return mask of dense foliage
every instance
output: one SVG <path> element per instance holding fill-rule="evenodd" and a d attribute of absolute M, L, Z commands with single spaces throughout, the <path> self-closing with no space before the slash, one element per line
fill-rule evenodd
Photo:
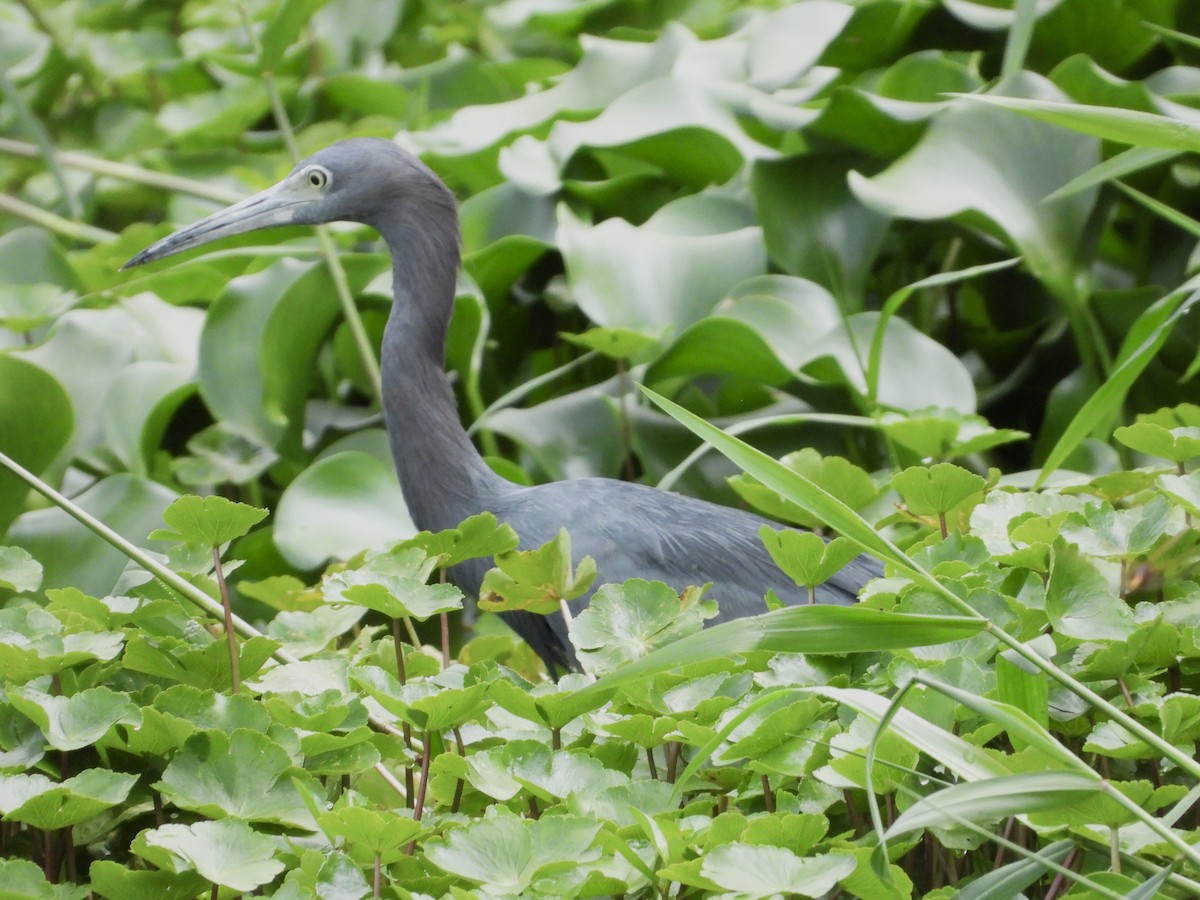
<path fill-rule="evenodd" d="M 1200 8 L 1187 0 L 245 0 L 19 0 L 0 7 L 0 570 L 0 897 L 402 896 L 1200 896 L 1199 766 L 1200 560 L 1196 324 L 1200 95 Z M 391 297 L 389 261 L 370 230 L 353 226 L 251 236 L 177 262 L 121 273 L 119 265 L 158 236 L 276 181 L 304 154 L 355 134 L 394 138 L 422 155 L 460 196 L 465 263 L 447 352 L 464 418 L 494 467 L 517 482 L 607 474 L 706 496 L 843 537 L 763 533 L 772 555 L 800 586 L 816 586 L 862 546 L 889 564 L 855 609 L 799 608 L 702 630 L 719 598 L 642 581 L 604 587 L 569 627 L 585 670 L 554 683 L 491 614 L 463 628 L 464 598 L 438 574 L 462 558 L 496 557 L 488 609 L 517 605 L 559 615 L 560 600 L 588 589 L 589 561 L 571 558 L 569 536 L 522 555 L 510 530 L 483 515 L 448 533 L 415 535 L 394 476 L 379 410 L 377 348 Z"/>

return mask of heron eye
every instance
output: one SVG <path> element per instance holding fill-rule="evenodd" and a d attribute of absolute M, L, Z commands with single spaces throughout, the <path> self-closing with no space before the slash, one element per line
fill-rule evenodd
<path fill-rule="evenodd" d="M 313 168 L 309 171 L 307 177 L 308 183 L 312 186 L 319 189 L 325 187 L 328 181 L 327 174 L 322 170 Z"/>

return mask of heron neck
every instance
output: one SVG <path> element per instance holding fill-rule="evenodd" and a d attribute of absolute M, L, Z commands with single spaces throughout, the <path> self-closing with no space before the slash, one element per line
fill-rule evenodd
<path fill-rule="evenodd" d="M 456 221 L 452 255 L 430 243 L 438 236 L 404 229 L 402 234 L 383 232 L 393 256 L 394 300 L 384 334 L 381 361 L 384 408 L 393 456 L 407 505 L 417 527 L 425 531 L 456 527 L 462 520 L 485 509 L 507 483 L 494 473 L 482 459 L 461 424 L 452 388 L 444 369 L 444 346 L 453 305 L 458 261 Z"/>

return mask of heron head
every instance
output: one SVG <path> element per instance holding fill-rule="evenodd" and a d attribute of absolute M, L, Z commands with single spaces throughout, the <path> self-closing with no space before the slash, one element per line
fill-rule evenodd
<path fill-rule="evenodd" d="M 387 140 L 360 137 L 335 143 L 303 160 L 282 180 L 258 194 L 207 217 L 152 244 L 130 259 L 122 268 L 130 268 L 234 235 L 282 225 L 317 224 L 338 221 L 358 221 L 384 230 L 385 219 L 406 219 L 410 210 L 427 209 L 431 201 L 440 201 L 455 209 L 452 195 L 430 170 L 414 156 Z"/>

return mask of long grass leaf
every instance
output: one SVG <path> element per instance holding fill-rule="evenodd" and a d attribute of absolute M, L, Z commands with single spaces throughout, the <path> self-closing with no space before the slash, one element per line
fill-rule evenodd
<path fill-rule="evenodd" d="M 1091 106 L 1064 102 L 1036 100 L 977 94 L 955 94 L 951 96 L 998 106 L 1052 124 L 1097 137 L 1131 145 L 1193 152 L 1200 151 L 1200 125 L 1161 115 L 1114 107 Z"/>
<path fill-rule="evenodd" d="M 1141 147 L 1131 147 L 1099 164 L 1073 179 L 1044 198 L 1042 202 L 1050 203 L 1070 197 L 1113 179 L 1134 173 L 1170 160 L 1180 155 L 1182 151 L 1166 149 Z"/>

